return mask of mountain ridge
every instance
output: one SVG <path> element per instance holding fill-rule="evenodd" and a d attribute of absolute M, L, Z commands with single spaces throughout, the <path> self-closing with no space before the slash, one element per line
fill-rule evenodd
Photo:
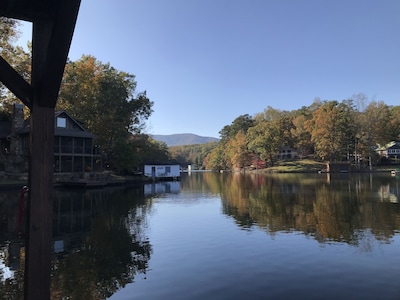
<path fill-rule="evenodd" d="M 151 135 L 153 139 L 157 141 L 166 143 L 168 147 L 169 146 L 180 146 L 189 145 L 200 144 L 204 144 L 212 142 L 218 142 L 219 140 L 218 138 L 202 136 L 190 133 L 180 133 L 182 134 L 177 134 L 161 135 L 157 134 Z"/>

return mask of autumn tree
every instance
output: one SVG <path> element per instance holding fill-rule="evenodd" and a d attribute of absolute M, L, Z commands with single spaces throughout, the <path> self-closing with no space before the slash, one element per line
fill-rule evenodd
<path fill-rule="evenodd" d="M 389 140 L 400 140 L 400 106 L 394 106 L 389 108 L 390 118 L 390 124 L 388 129 L 389 133 Z"/>
<path fill-rule="evenodd" d="M 229 125 L 224 126 L 222 130 L 219 132 L 222 142 L 229 140 L 231 138 L 235 137 L 238 132 L 241 131 L 245 134 L 246 134 L 248 129 L 254 125 L 254 121 L 252 117 L 247 114 L 238 117 Z"/>
<path fill-rule="evenodd" d="M 240 130 L 236 135 L 227 142 L 226 147 L 225 153 L 228 161 L 231 168 L 243 168 L 247 166 L 251 165 L 252 156 L 247 146 L 246 136 L 244 132 Z"/>
<path fill-rule="evenodd" d="M 352 109 L 348 103 L 340 103 L 337 101 L 327 101 L 312 113 L 312 119 L 307 122 L 307 127 L 311 135 L 311 140 L 315 145 L 316 154 L 323 159 L 327 159 L 332 161 L 337 160 L 343 160 L 349 151 L 349 145 L 350 141 L 354 140 L 354 133 L 349 125 L 354 123 Z"/>
<path fill-rule="evenodd" d="M 146 92 L 136 93 L 136 83 L 134 75 L 121 71 L 119 71 L 107 64 L 102 63 L 92 56 L 82 56 L 81 59 L 75 62 L 69 62 L 66 66 L 58 103 L 57 109 L 67 110 L 72 115 L 79 120 L 84 122 L 87 129 L 97 135 L 97 143 L 101 148 L 105 155 L 107 162 L 112 165 L 114 160 L 118 157 L 123 157 L 117 152 L 123 148 L 118 148 L 129 138 L 131 133 L 141 133 L 144 125 L 144 121 L 151 115 L 153 103 L 146 97 Z"/>
<path fill-rule="evenodd" d="M 391 117 L 390 113 L 389 106 L 382 101 L 377 102 L 373 101 L 367 107 L 364 113 L 365 117 L 363 127 L 364 133 L 368 140 L 370 140 L 374 145 L 379 144 L 383 145 L 389 142 L 391 138 L 390 133 L 390 121 Z"/>
<path fill-rule="evenodd" d="M 219 171 L 221 170 L 225 170 L 229 168 L 229 164 L 227 160 L 225 145 L 221 140 L 216 147 L 205 157 L 204 162 L 203 162 L 206 168 L 206 169 Z"/>
<path fill-rule="evenodd" d="M 297 152 L 300 157 L 303 157 L 314 152 L 314 145 L 311 140 L 311 135 L 307 128 L 307 122 L 312 118 L 312 114 L 308 107 L 304 107 L 299 110 L 295 112 L 292 120 L 293 126 L 291 130 L 291 133 L 293 140 L 294 147 L 297 149 Z"/>
<path fill-rule="evenodd" d="M 206 169 L 204 161 L 207 155 L 218 145 L 215 141 L 210 143 L 202 144 L 186 145 L 176 146 L 172 146 L 168 147 L 171 158 L 172 159 L 182 166 L 192 165 L 193 169 Z"/>
<path fill-rule="evenodd" d="M 10 64 L 12 64 L 14 53 L 16 47 L 15 44 L 20 34 L 18 30 L 19 22 L 18 20 L 2 17 L 0 17 L 0 55 Z"/>
<path fill-rule="evenodd" d="M 360 155 L 368 160 L 371 169 L 375 154 L 374 150 L 378 144 L 383 145 L 387 144 L 391 138 L 391 131 L 390 124 L 391 116 L 389 107 L 383 101 L 376 102 L 374 101 L 369 103 L 365 110 L 359 116 L 359 129 L 357 135 L 357 148 Z"/>
<path fill-rule="evenodd" d="M 24 51 L 24 49 L 16 44 L 20 35 L 18 28 L 21 24 L 18 20 L 2 17 L 0 17 L 0 55 L 28 82 L 30 82 L 31 72 L 31 54 Z M 0 110 L 5 112 L 11 116 L 12 111 L 12 105 L 17 102 L 21 103 L 22 102 L 0 82 Z"/>
<path fill-rule="evenodd" d="M 291 132 L 294 127 L 293 122 L 293 117 L 289 112 L 275 110 L 269 107 L 264 113 L 263 118 L 258 118 L 255 126 L 249 128 L 247 135 L 248 148 L 255 153 L 258 157 L 271 165 L 274 165 L 277 155 L 282 147 L 287 146 L 293 147 L 294 143 L 294 140 Z"/>

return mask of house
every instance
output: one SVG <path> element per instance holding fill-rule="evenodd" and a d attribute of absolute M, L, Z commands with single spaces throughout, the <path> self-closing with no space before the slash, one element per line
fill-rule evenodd
<path fill-rule="evenodd" d="M 278 155 L 277 154 L 278 159 L 289 160 L 293 159 L 297 157 L 297 153 L 293 148 L 286 146 L 284 146 L 280 148 Z"/>
<path fill-rule="evenodd" d="M 376 151 L 382 158 L 386 158 L 388 159 L 393 158 L 398 159 L 396 158 L 400 158 L 400 142 L 396 141 L 393 141 L 383 146 L 378 147 L 376 150 Z"/>
<path fill-rule="evenodd" d="M 95 171 L 101 171 L 101 157 L 93 141 L 95 136 L 86 130 L 80 122 L 75 119 L 65 111 L 55 112 L 54 143 L 54 173 L 77 173 Z M 12 123 L 8 132 L 1 132 L 0 140 L 2 159 L 5 165 L 6 171 L 13 173 L 19 173 L 28 171 L 29 143 L 30 124 L 29 120 L 24 120 L 23 105 L 15 104 Z"/>
<path fill-rule="evenodd" d="M 155 179 L 166 180 L 179 180 L 180 178 L 180 166 L 178 165 L 145 165 L 144 168 L 144 175 L 148 177 L 151 177 Z"/>

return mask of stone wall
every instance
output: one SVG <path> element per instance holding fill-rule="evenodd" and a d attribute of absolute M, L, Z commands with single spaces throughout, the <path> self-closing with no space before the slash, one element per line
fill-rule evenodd
<path fill-rule="evenodd" d="M 22 154 L 21 143 L 18 134 L 24 126 L 24 105 L 20 104 L 14 104 L 12 124 L 10 139 L 10 151 L 4 164 L 5 166 L 5 170 L 7 173 L 16 174 L 26 172 L 28 168 L 28 163 L 26 158 Z"/>

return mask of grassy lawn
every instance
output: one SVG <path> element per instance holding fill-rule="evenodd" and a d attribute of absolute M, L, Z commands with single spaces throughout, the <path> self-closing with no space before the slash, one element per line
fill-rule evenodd
<path fill-rule="evenodd" d="M 317 172 L 321 170 L 326 169 L 326 163 L 322 162 L 320 162 L 308 159 L 307 159 L 302 160 L 286 161 L 281 161 L 277 162 L 275 166 L 264 169 L 265 172 L 278 173 L 298 173 L 303 172 L 301 173 L 312 172 Z"/>
<path fill-rule="evenodd" d="M 282 161 L 278 161 L 275 166 L 263 169 L 263 172 L 272 173 L 298 173 L 317 172 L 326 169 L 326 162 L 321 162 L 309 159 L 302 159 L 304 160 Z M 373 166 L 372 171 L 375 172 L 389 172 L 392 170 L 400 170 L 400 165 L 380 165 L 376 166 Z M 370 169 L 366 167 L 362 170 L 367 171 Z"/>

